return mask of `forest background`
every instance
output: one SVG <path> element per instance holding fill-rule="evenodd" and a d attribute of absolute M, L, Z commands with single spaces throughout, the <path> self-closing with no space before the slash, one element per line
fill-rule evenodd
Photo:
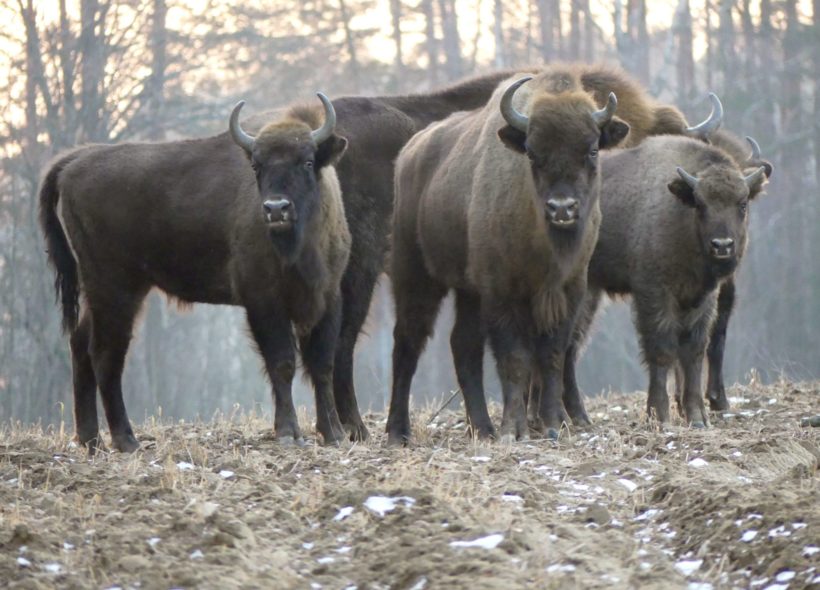
<path fill-rule="evenodd" d="M 751 208 L 751 245 L 739 275 L 738 304 L 728 332 L 726 380 L 820 379 L 820 223 L 818 199 L 820 176 L 820 0 L 614 0 L 289 0 L 238 2 L 215 0 L 1 0 L 0 5 L 0 367 L 0 420 L 55 421 L 67 416 L 71 405 L 70 361 L 37 220 L 36 192 L 42 169 L 58 151 L 87 142 L 152 141 L 201 136 L 224 131 L 232 104 L 243 97 L 248 114 L 298 101 L 313 101 L 317 89 L 331 96 L 423 92 L 476 73 L 521 65 L 580 60 L 619 64 L 641 80 L 653 95 L 679 106 L 693 122 L 708 115 L 707 91 L 717 91 L 726 109 L 725 126 L 741 136 L 755 136 L 775 170 L 766 196 Z M 146 304 L 125 371 L 125 399 L 133 418 L 156 413 L 186 419 L 241 407 L 271 412 L 270 394 L 239 309 L 201 305 L 183 313 L 154 293 Z M 601 315 L 579 368 L 584 392 L 643 389 L 647 386 L 627 303 L 612 302 Z M 355 377 L 361 406 L 381 410 L 389 397 L 393 318 L 389 282 L 382 278 L 357 350 Z M 446 305 L 413 384 L 416 403 L 438 399 L 456 387 L 448 341 L 453 309 Z M 499 398 L 494 370 L 487 370 L 487 394 Z M 296 401 L 310 403 L 310 390 L 300 381 Z"/>

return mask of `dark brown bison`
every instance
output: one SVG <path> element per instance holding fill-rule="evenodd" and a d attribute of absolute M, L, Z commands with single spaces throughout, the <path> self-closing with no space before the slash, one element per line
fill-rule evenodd
<path fill-rule="evenodd" d="M 623 141 L 630 127 L 615 116 L 616 98 L 612 93 L 602 109 L 582 87 L 575 71 L 556 68 L 538 76 L 505 81 L 482 110 L 456 114 L 416 135 L 398 157 L 396 176 L 396 206 L 393 225 L 392 278 L 396 303 L 393 363 L 393 387 L 387 429 L 391 445 L 409 440 L 409 389 L 419 356 L 429 335 L 441 300 L 450 288 L 456 291 L 456 321 L 451 340 L 456 370 L 473 432 L 482 437 L 495 435 L 486 407 L 481 376 L 481 357 L 485 325 L 497 361 L 503 392 L 502 440 L 526 438 L 528 433 L 523 393 L 534 365 L 546 386 L 538 413 L 546 427 L 554 431 L 561 423 L 560 401 L 554 395 L 561 376 L 555 370 L 555 358 L 563 358 L 577 306 L 586 288 L 586 269 L 600 224 L 598 151 Z"/>
<path fill-rule="evenodd" d="M 229 133 L 198 140 L 152 144 L 95 145 L 80 148 L 60 157 L 45 175 L 40 194 L 40 218 L 62 301 L 64 324 L 70 335 L 74 380 L 75 424 L 79 441 L 93 449 L 100 444 L 95 396 L 99 387 L 115 449 L 131 452 L 138 447 L 122 401 L 121 376 L 135 317 L 148 291 L 155 287 L 184 302 L 240 305 L 246 309 L 248 322 L 272 383 L 275 402 L 275 434 L 282 441 L 302 440 L 291 395 L 291 384 L 295 369 L 294 334 L 299 340 L 302 359 L 315 388 L 318 430 L 327 444 L 339 441 L 345 436 L 332 396 L 333 358 L 340 320 L 340 281 L 349 257 L 350 241 L 335 165 L 347 147 L 347 140 L 334 132 L 336 116 L 331 102 L 320 94 L 324 110 L 304 107 L 291 109 L 252 137 L 239 126 L 240 102 L 231 115 Z"/>
<path fill-rule="evenodd" d="M 726 150 L 687 138 L 668 136 L 648 139 L 637 147 L 604 155 L 601 174 L 605 188 L 600 199 L 603 219 L 588 275 L 589 290 L 576 334 L 583 334 L 603 293 L 614 295 L 631 295 L 645 362 L 649 372 L 648 414 L 665 423 L 670 418 L 666 386 L 669 369 L 679 362 L 683 377 L 682 409 L 690 424 L 701 427 L 709 423 L 701 390 L 701 369 L 721 284 L 731 279 L 747 247 L 748 203 L 761 192 L 771 165 L 745 170 Z M 574 373 L 574 356 L 568 355 L 567 372 Z"/>
<path fill-rule="evenodd" d="M 727 330 L 736 295 L 734 275 L 722 282 L 718 296 L 716 317 L 711 330 L 707 352 L 708 363 L 706 397 L 712 410 L 718 411 L 730 409 L 723 379 L 723 363 Z M 732 157 L 738 165 L 745 169 L 764 167 L 767 179 L 773 171 L 771 163 L 762 158 L 759 144 L 752 137 L 745 137 L 751 148 L 751 153 L 740 140 L 730 133 L 721 130 L 711 136 L 711 143 L 722 149 Z M 682 393 L 682 378 L 676 381 L 679 398 Z"/>

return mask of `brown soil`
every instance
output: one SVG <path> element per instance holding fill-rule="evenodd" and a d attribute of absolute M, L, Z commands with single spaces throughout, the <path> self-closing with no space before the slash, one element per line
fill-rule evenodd
<path fill-rule="evenodd" d="M 406 449 L 384 449 L 384 416 L 368 416 L 372 442 L 340 448 L 282 447 L 271 438 L 269 422 L 253 415 L 193 424 L 146 423 L 137 430 L 144 448 L 135 455 L 105 454 L 89 461 L 66 433 L 10 425 L 0 431 L 0 580 L 15 588 L 384 588 L 421 590 L 427 588 L 770 588 L 774 590 L 820 587 L 820 497 L 818 475 L 820 428 L 801 427 L 800 419 L 820 411 L 820 383 L 733 387 L 734 409 L 705 430 L 691 430 L 678 423 L 659 431 L 643 422 L 644 394 L 614 395 L 589 402 L 595 426 L 564 434 L 558 444 L 540 440 L 508 446 L 475 443 L 465 438 L 461 412 L 445 412 L 427 426 L 431 412 L 417 411 L 414 446 Z M 383 516 L 364 506 L 370 496 L 409 497 Z M 451 545 L 488 537 L 493 548 Z"/>

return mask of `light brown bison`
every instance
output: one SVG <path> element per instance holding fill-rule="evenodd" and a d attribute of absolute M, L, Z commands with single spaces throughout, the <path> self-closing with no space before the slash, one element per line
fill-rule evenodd
<path fill-rule="evenodd" d="M 745 170 L 726 150 L 687 138 L 670 136 L 649 138 L 638 147 L 604 155 L 601 173 L 606 188 L 601 197 L 603 219 L 588 275 L 589 290 L 576 335 L 583 334 L 604 291 L 611 295 L 631 295 L 645 362 L 649 372 L 648 414 L 665 423 L 670 416 L 666 387 L 668 371 L 678 362 L 683 374 L 682 409 L 690 425 L 701 427 L 709 423 L 701 390 L 701 370 L 711 324 L 715 316 L 719 287 L 732 278 L 746 248 L 749 202 L 761 192 L 771 165 Z M 574 375 L 574 355 L 568 355 L 567 371 Z"/>
<path fill-rule="evenodd" d="M 528 436 L 523 394 L 534 366 L 546 385 L 538 415 L 554 435 L 561 422 L 561 404 L 554 395 L 561 376 L 555 370 L 555 360 L 563 357 L 577 306 L 586 288 L 586 266 L 595 244 L 600 217 L 599 206 L 598 150 L 618 144 L 627 135 L 630 126 L 614 116 L 617 98 L 612 93 L 602 109 L 581 86 L 578 74 L 567 68 L 530 77 L 504 82 L 483 109 L 456 114 L 416 135 L 398 157 L 396 175 L 396 203 L 393 228 L 392 277 L 396 304 L 393 363 L 393 390 L 387 428 L 391 445 L 409 440 L 409 389 L 418 358 L 428 337 L 441 299 L 450 288 L 456 291 L 457 318 L 450 343 L 472 430 L 480 436 L 494 436 L 484 397 L 481 368 L 485 325 L 497 360 L 503 390 L 504 408 L 501 429 L 502 439 L 514 440 Z"/>
<path fill-rule="evenodd" d="M 291 384 L 295 369 L 294 332 L 299 340 L 302 359 L 316 390 L 317 428 L 327 444 L 339 441 L 345 435 L 334 404 L 332 386 L 333 360 L 340 319 L 340 280 L 348 260 L 350 241 L 335 165 L 347 147 L 347 140 L 335 134 L 335 112 L 329 100 L 320 94 L 324 109 L 295 107 L 251 137 L 239 125 L 240 102 L 230 116 L 230 133 L 198 140 L 152 144 L 92 145 L 62 155 L 46 173 L 40 192 L 40 218 L 62 301 L 64 324 L 70 335 L 74 383 L 75 424 L 79 441 L 94 450 L 100 443 L 95 397 L 98 386 L 115 449 L 133 452 L 138 446 L 123 403 L 121 376 L 136 316 L 148 291 L 155 287 L 184 302 L 240 305 L 246 309 L 248 322 L 272 383 L 275 406 L 275 432 L 280 441 L 302 440 L 291 395 Z"/>

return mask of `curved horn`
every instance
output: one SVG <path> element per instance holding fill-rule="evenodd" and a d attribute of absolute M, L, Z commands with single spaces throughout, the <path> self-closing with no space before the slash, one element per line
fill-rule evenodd
<path fill-rule="evenodd" d="M 765 166 L 760 166 L 759 168 L 747 176 L 743 177 L 746 184 L 750 189 L 758 183 L 763 175 L 765 175 L 766 170 Z"/>
<path fill-rule="evenodd" d="M 317 96 L 323 104 L 324 108 L 325 118 L 323 125 L 318 129 L 311 131 L 311 137 L 318 146 L 325 141 L 333 134 L 336 123 L 336 116 L 334 108 L 330 100 L 322 92 L 317 92 Z"/>
<path fill-rule="evenodd" d="M 685 171 L 682 167 L 677 167 L 676 170 L 680 177 L 693 189 L 697 187 L 699 180 L 694 176 Z"/>
<path fill-rule="evenodd" d="M 255 141 L 254 137 L 244 131 L 239 123 L 239 114 L 246 101 L 241 100 L 235 106 L 230 116 L 229 127 L 231 136 L 235 143 L 244 149 L 249 154 L 252 152 Z"/>
<path fill-rule="evenodd" d="M 715 93 L 709 92 L 709 98 L 712 104 L 712 109 L 708 118 L 696 126 L 686 128 L 685 133 L 690 136 L 705 140 L 721 126 L 723 117 L 723 108 L 720 100 Z"/>
<path fill-rule="evenodd" d="M 610 92 L 608 98 L 606 106 L 602 109 L 592 113 L 592 116 L 599 128 L 603 127 L 605 125 L 612 119 L 617 107 L 617 98 L 614 92 Z"/>
<path fill-rule="evenodd" d="M 747 136 L 745 138 L 750 145 L 752 151 L 747 161 L 756 161 L 760 160 L 761 156 L 761 149 L 759 145 L 754 138 Z"/>
<path fill-rule="evenodd" d="M 512 127 L 520 131 L 526 133 L 528 128 L 529 118 L 516 110 L 512 104 L 513 97 L 518 88 L 528 81 L 532 79 L 532 76 L 526 76 L 514 82 L 507 88 L 502 97 L 500 104 L 500 108 L 502 115 L 507 123 Z"/>

